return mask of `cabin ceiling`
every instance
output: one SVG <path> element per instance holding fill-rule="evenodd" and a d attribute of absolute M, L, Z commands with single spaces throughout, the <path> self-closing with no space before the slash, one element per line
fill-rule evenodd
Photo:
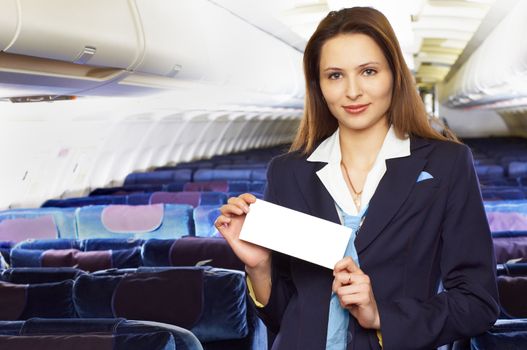
<path fill-rule="evenodd" d="M 394 1 L 372 0 L 267 0 L 265 6 L 270 9 L 275 19 L 285 24 L 292 32 L 301 37 L 304 45 L 320 21 L 329 11 L 354 6 L 370 6 L 378 9 L 386 15 L 394 28 L 399 40 L 408 65 L 414 74 L 421 88 L 431 88 L 453 74 L 460 66 L 460 57 L 468 57 L 499 22 L 516 1 L 502 0 L 416 0 Z M 254 15 L 244 9 L 247 5 L 231 0 L 214 0 L 218 3 L 254 21 Z M 301 41 L 288 41 L 296 46 L 302 47 Z M 282 33 L 275 33 L 287 40 Z"/>

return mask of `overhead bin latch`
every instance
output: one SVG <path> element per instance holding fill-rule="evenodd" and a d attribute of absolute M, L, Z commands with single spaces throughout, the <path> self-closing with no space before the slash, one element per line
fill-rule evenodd
<path fill-rule="evenodd" d="M 169 77 L 175 77 L 182 68 L 183 67 L 179 64 L 175 64 L 172 69 L 167 75 Z"/>
<path fill-rule="evenodd" d="M 85 46 L 84 50 L 81 52 L 73 62 L 73 63 L 80 64 L 84 64 L 88 62 L 95 54 L 96 52 L 96 48 L 91 46 Z"/>

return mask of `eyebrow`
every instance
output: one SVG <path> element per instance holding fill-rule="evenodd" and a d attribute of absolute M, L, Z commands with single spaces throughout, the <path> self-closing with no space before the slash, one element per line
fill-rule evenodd
<path fill-rule="evenodd" d="M 359 69 L 361 69 L 367 66 L 374 65 L 380 65 L 380 63 L 375 61 L 371 61 L 362 64 L 356 67 Z M 335 70 L 338 71 L 342 70 L 342 68 L 336 67 L 327 67 L 329 68 L 325 68 L 323 71 Z"/>

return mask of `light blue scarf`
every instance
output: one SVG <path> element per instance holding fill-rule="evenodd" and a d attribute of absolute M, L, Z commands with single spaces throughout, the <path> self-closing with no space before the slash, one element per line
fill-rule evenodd
<path fill-rule="evenodd" d="M 349 319 L 350 315 L 348 310 L 341 307 L 339 301 L 338 296 L 334 293 L 332 293 L 329 309 L 328 329 L 327 331 L 326 350 L 346 350 L 347 345 L 351 340 L 351 334 L 349 334 L 348 329 Z M 352 233 L 345 252 L 345 256 L 350 256 L 359 266 L 358 255 L 354 243 L 357 232 L 360 227 L 363 217 L 365 217 L 367 211 L 367 207 L 362 209 L 360 213 L 356 216 L 347 215 L 341 208 L 337 206 L 339 212 L 343 220 L 343 225 L 352 229 Z"/>

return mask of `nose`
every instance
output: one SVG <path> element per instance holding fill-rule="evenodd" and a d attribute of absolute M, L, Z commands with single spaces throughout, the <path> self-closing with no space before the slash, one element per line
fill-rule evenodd
<path fill-rule="evenodd" d="M 359 80 L 355 77 L 350 77 L 347 79 L 347 83 L 346 96 L 351 100 L 357 100 L 363 94 L 361 85 Z"/>

